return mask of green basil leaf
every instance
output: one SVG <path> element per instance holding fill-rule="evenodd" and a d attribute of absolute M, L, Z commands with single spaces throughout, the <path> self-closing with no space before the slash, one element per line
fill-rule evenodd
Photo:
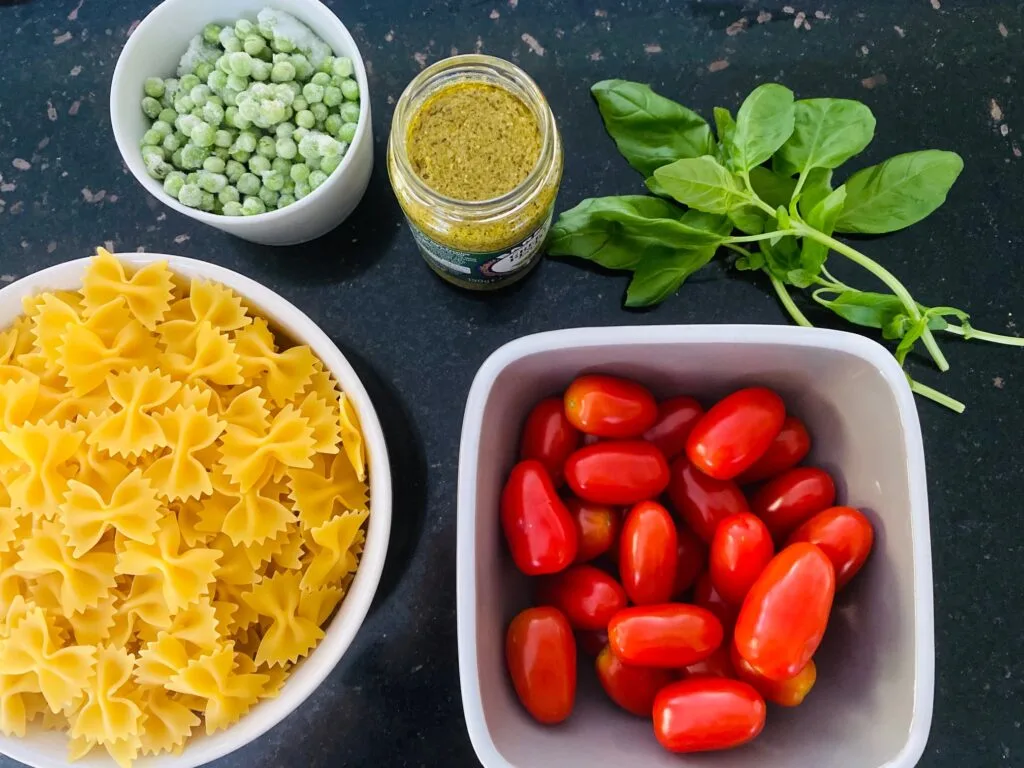
<path fill-rule="evenodd" d="M 763 201 L 774 208 L 787 205 L 792 199 L 796 184 L 795 180 L 787 176 L 782 176 L 763 166 L 758 166 L 750 170 L 750 179 L 753 190 Z"/>
<path fill-rule="evenodd" d="M 659 303 L 673 294 L 688 277 L 709 262 L 715 254 L 716 246 L 699 248 L 686 248 L 677 250 L 671 253 L 663 252 L 654 252 L 646 254 L 636 268 L 632 279 L 628 287 L 625 304 L 629 307 L 644 307 Z"/>
<path fill-rule="evenodd" d="M 895 357 L 902 367 L 907 356 L 928 327 L 928 317 L 924 316 L 911 325 L 905 330 L 894 354 Z"/>
<path fill-rule="evenodd" d="M 784 283 L 791 283 L 790 274 L 801 269 L 801 251 L 797 239 L 791 236 L 781 236 L 774 243 L 763 240 L 758 242 L 765 268 L 775 277 Z"/>
<path fill-rule="evenodd" d="M 822 98 L 797 101 L 794 106 L 794 129 L 792 134 L 779 150 L 777 156 L 786 170 L 793 169 L 797 172 L 803 172 L 813 168 L 836 168 L 863 150 L 874 137 L 875 119 L 870 109 L 861 102 L 844 99 Z"/>
<path fill-rule="evenodd" d="M 832 235 L 836 223 L 843 209 L 846 197 L 845 185 L 835 190 L 811 209 L 806 219 L 806 223 L 827 235 Z M 804 289 L 812 284 L 820 272 L 828 256 L 828 249 L 825 245 L 805 236 L 802 241 L 801 274 L 791 277 L 793 284 Z"/>
<path fill-rule="evenodd" d="M 792 91 L 778 84 L 769 83 L 757 87 L 746 99 L 738 111 L 733 139 L 732 157 L 737 171 L 748 171 L 768 160 L 789 138 L 794 128 L 794 100 Z"/>
<path fill-rule="evenodd" d="M 727 216 L 709 213 L 694 209 L 690 209 L 685 211 L 679 220 L 681 224 L 696 232 L 706 233 L 716 237 L 709 237 L 709 245 L 712 240 L 717 244 L 732 232 L 733 227 Z"/>
<path fill-rule="evenodd" d="M 714 107 L 713 113 L 718 139 L 718 144 L 716 148 L 716 158 L 724 165 L 732 170 L 732 157 L 736 124 L 731 114 L 727 109 L 720 107 Z"/>
<path fill-rule="evenodd" d="M 740 271 L 754 271 L 759 270 L 765 266 L 765 259 L 763 254 L 759 252 L 751 252 L 746 255 L 738 257 L 734 263 L 735 268 Z"/>
<path fill-rule="evenodd" d="M 831 183 L 833 174 L 832 169 L 815 168 L 808 173 L 799 197 L 799 209 L 802 215 L 806 217 L 812 209 L 833 191 Z"/>
<path fill-rule="evenodd" d="M 645 181 L 646 186 L 651 193 L 659 197 L 670 198 L 671 196 L 653 176 L 649 176 Z"/>
<path fill-rule="evenodd" d="M 911 323 L 909 316 L 905 314 L 900 314 L 895 317 L 882 328 L 882 332 L 883 338 L 890 340 L 901 339 L 906 333 Z"/>
<path fill-rule="evenodd" d="M 728 217 L 734 226 L 745 234 L 754 235 L 763 233 L 766 222 L 766 217 L 764 213 L 754 205 L 744 205 L 729 212 Z"/>
<path fill-rule="evenodd" d="M 705 120 L 687 108 L 656 93 L 647 85 L 623 80 L 606 80 L 595 84 L 591 90 L 598 104 L 607 131 L 615 141 L 620 152 L 632 166 L 646 177 L 651 175 L 655 169 L 679 159 L 698 157 L 713 152 L 713 143 L 710 128 Z"/>
<path fill-rule="evenodd" d="M 666 191 L 677 201 L 697 210 L 719 214 L 725 214 L 747 202 L 747 197 L 736 177 L 712 157 L 705 156 L 697 158 L 678 160 L 655 171 L 654 176 L 662 188 Z"/>
<path fill-rule="evenodd" d="M 848 179 L 846 206 L 836 225 L 836 232 L 877 234 L 895 231 L 911 225 L 923 219 L 943 204 L 949 190 L 963 169 L 963 160 L 957 153 L 938 150 L 927 150 L 895 156 L 880 164 L 859 171 Z"/>

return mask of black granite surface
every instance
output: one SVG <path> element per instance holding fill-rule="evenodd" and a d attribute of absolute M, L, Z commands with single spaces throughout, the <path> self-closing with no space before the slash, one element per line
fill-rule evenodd
<path fill-rule="evenodd" d="M 706 113 L 717 103 L 733 108 L 756 83 L 777 79 L 804 96 L 850 96 L 868 102 L 878 119 L 878 133 L 863 162 L 927 146 L 957 150 L 967 165 L 946 206 L 921 226 L 864 244 L 926 303 L 961 305 L 979 328 L 1015 334 L 1015 316 L 1024 317 L 1024 97 L 1024 6 L 1016 0 L 822 0 L 810 4 L 727 0 L 570 0 L 328 1 L 353 32 L 370 66 L 377 166 L 366 199 L 347 224 L 317 243 L 277 250 L 255 246 L 192 222 L 147 196 L 123 166 L 109 130 L 108 86 L 120 47 L 153 0 L 0 0 L 0 282 L 87 253 L 106 240 L 121 252 L 145 249 L 207 259 L 253 276 L 302 307 L 338 342 L 364 376 L 386 425 L 396 481 L 395 524 L 386 573 L 374 610 L 341 665 L 298 712 L 255 743 L 220 763 L 225 766 L 476 766 L 465 729 L 458 686 L 454 574 L 456 464 L 464 399 L 479 364 L 500 344 L 528 333 L 570 326 L 661 323 L 786 322 L 767 285 L 708 268 L 661 308 L 641 314 L 621 309 L 625 280 L 550 261 L 511 291 L 482 296 L 450 288 L 421 262 L 390 191 L 382 157 L 395 99 L 423 65 L 456 52 L 482 51 L 517 61 L 538 80 L 558 116 L 567 149 L 562 209 L 586 196 L 639 190 L 638 178 L 614 152 L 587 92 L 592 81 L 618 76 L 642 80 Z M 1024 541 L 1021 512 L 1024 472 L 1018 449 L 1023 428 L 1024 350 L 948 343 L 953 370 L 944 377 L 917 363 L 914 375 L 969 402 L 963 417 L 921 403 L 929 472 L 935 581 L 937 681 L 934 723 L 923 766 L 939 768 L 1024 765 L 1024 664 L 1021 654 Z"/>

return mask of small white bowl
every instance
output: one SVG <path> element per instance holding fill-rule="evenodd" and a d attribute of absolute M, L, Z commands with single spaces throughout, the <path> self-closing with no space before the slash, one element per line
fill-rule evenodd
<path fill-rule="evenodd" d="M 366 444 L 370 490 L 370 512 L 364 550 L 356 574 L 348 592 L 325 631 L 325 636 L 311 654 L 295 667 L 276 698 L 263 700 L 232 726 L 209 736 L 198 727 L 180 755 L 164 754 L 136 759 L 134 768 L 192 768 L 220 758 L 258 738 L 299 707 L 337 665 L 365 619 L 383 572 L 391 527 L 392 493 L 390 469 L 384 435 L 371 401 L 358 376 L 336 345 L 306 314 L 270 289 L 233 271 L 201 261 L 165 254 L 118 254 L 120 260 L 138 267 L 165 259 L 177 276 L 208 278 L 232 289 L 273 326 L 298 343 L 308 344 L 350 398 L 359 417 Z M 0 289 L 0 329 L 7 328 L 22 312 L 22 298 L 50 290 L 78 290 L 89 259 L 79 259 L 50 267 Z M 35 768 L 56 768 L 67 766 L 68 734 L 31 729 L 25 738 L 13 738 L 0 734 L 0 753 Z M 117 768 L 103 749 L 97 749 L 72 765 L 84 768 Z"/>
<path fill-rule="evenodd" d="M 164 0 L 136 27 L 119 56 L 111 84 L 110 111 L 114 136 L 123 159 L 137 180 L 157 199 L 182 214 L 242 238 L 267 245 L 291 245 L 315 239 L 334 229 L 350 215 L 365 193 L 373 167 L 373 146 L 370 97 L 365 65 L 352 36 L 335 14 L 319 0 Z M 254 21 L 258 12 L 268 6 L 291 14 L 307 25 L 340 56 L 347 56 L 353 61 L 355 78 L 359 86 L 361 109 L 356 134 L 341 164 L 321 187 L 286 208 L 252 216 L 225 216 L 190 208 L 165 193 L 161 182 L 148 175 L 141 157 L 140 141 L 151 123 L 141 110 L 145 79 L 150 76 L 175 77 L 176 68 L 191 39 L 209 23 L 229 24 L 244 17 Z"/>
<path fill-rule="evenodd" d="M 912 768 L 923 753 L 931 724 L 934 682 L 934 639 L 930 532 L 922 439 L 914 399 L 901 368 L 883 347 L 857 334 L 782 326 L 678 326 L 668 327 L 575 329 L 534 335 L 506 344 L 483 364 L 470 391 L 462 435 L 458 492 L 457 615 L 462 700 L 472 744 L 485 768 L 780 768 Z M 650 720 L 634 717 L 615 707 L 598 687 L 590 659 L 582 658 L 575 712 L 562 726 L 544 727 L 532 720 L 517 700 L 505 669 L 504 640 L 508 621 L 529 604 L 529 580 L 517 572 L 506 552 L 499 526 L 499 495 L 508 472 L 517 459 L 519 433 L 527 412 L 540 398 L 562 391 L 575 376 L 587 372 L 604 372 L 633 378 L 650 386 L 659 397 L 688 393 L 710 402 L 738 388 L 761 383 L 782 394 L 789 410 L 807 423 L 814 445 L 808 462 L 826 468 L 836 478 L 840 502 L 864 509 L 876 526 L 875 548 L 864 570 L 838 598 L 825 640 L 817 656 L 818 682 L 803 706 L 790 711 L 770 705 L 766 728 L 756 741 L 741 749 L 716 754 L 672 755 L 656 743 Z"/>

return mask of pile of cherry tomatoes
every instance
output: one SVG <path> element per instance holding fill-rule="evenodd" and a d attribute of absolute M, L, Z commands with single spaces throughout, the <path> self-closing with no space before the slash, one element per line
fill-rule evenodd
<path fill-rule="evenodd" d="M 768 388 L 752 387 L 732 393 L 705 412 L 695 398 L 677 397 L 660 403 L 640 384 L 612 376 L 586 375 L 575 380 L 561 398 L 543 399 L 528 415 L 522 437 L 520 462 L 511 471 L 501 499 L 501 524 L 518 570 L 536 579 L 535 605 L 514 618 L 507 631 L 506 660 L 517 695 L 530 714 L 541 723 L 556 724 L 571 715 L 576 695 L 577 649 L 592 657 L 602 687 L 616 704 L 635 715 L 652 719 L 657 740 L 673 753 L 733 748 L 754 739 L 765 725 L 766 701 L 789 707 L 800 705 L 817 681 L 813 658 L 825 632 L 835 594 L 864 566 L 873 542 L 872 525 L 859 510 L 835 505 L 833 478 L 820 468 L 798 466 L 810 450 L 810 437 L 801 420 L 787 415 L 782 399 Z"/>

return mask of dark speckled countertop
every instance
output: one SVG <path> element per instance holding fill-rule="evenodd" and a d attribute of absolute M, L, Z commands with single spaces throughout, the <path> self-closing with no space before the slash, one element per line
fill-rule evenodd
<path fill-rule="evenodd" d="M 122 165 L 111 134 L 107 104 L 109 83 L 121 45 L 154 0 L 0 0 L 0 282 L 85 254 L 104 242 L 121 251 L 152 250 L 206 259 L 254 276 L 303 308 L 349 353 L 368 384 L 386 426 L 397 481 L 394 532 L 385 578 L 373 611 L 343 662 L 302 708 L 269 734 L 220 763 L 224 766 L 476 766 L 463 721 L 458 683 L 455 611 L 456 464 L 464 399 L 478 366 L 497 345 L 531 332 L 578 325 L 786 321 L 766 282 L 737 279 L 712 266 L 656 311 L 632 314 L 620 308 L 626 280 L 550 261 L 514 289 L 483 297 L 448 287 L 423 265 L 391 194 L 382 157 L 393 105 L 405 85 L 425 64 L 457 52 L 482 51 L 517 61 L 538 80 L 559 119 L 567 150 L 561 208 L 585 196 L 639 190 L 638 180 L 604 134 L 587 89 L 594 80 L 616 76 L 642 80 L 706 113 L 717 103 L 733 108 L 756 83 L 778 79 L 801 95 L 854 97 L 868 102 L 878 119 L 877 137 L 860 163 L 919 148 L 948 148 L 962 153 L 967 164 L 945 207 L 924 224 L 870 243 L 870 253 L 898 273 L 924 302 L 964 306 L 978 327 L 1014 334 L 1016 315 L 1024 316 L 1024 98 L 1024 8 L 1018 0 L 819 0 L 811 4 L 728 0 L 447 0 L 327 0 L 354 33 L 370 69 L 377 164 L 367 197 L 348 223 L 321 241 L 281 251 L 255 246 L 180 217 L 144 193 Z M 1018 448 L 1024 427 L 1024 350 L 949 343 L 953 371 L 942 377 L 942 388 L 969 402 L 964 416 L 921 404 L 929 473 L 936 601 L 937 686 L 933 729 L 922 767 L 965 768 L 1024 765 L 1024 662 L 1021 654 L 1024 545 L 1020 511 L 1024 474 Z M 927 384 L 938 385 L 939 376 L 921 364 L 914 369 Z"/>

